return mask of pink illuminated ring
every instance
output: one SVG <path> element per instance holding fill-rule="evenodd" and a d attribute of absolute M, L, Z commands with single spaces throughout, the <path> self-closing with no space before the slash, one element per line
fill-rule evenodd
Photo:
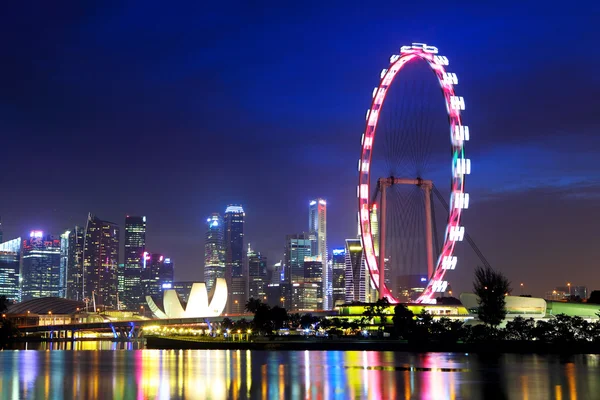
<path fill-rule="evenodd" d="M 400 51 L 400 55 L 393 55 L 390 59 L 390 66 L 382 71 L 379 85 L 373 92 L 373 99 L 366 118 L 366 127 L 361 139 L 361 156 L 359 162 L 359 182 L 357 190 L 359 212 L 358 215 L 365 262 L 374 288 L 379 291 L 381 297 L 385 297 L 392 303 L 399 303 L 385 284 L 379 287 L 379 274 L 380 268 L 375 252 L 370 216 L 373 205 L 371 201 L 370 167 L 372 158 L 372 151 L 379 118 L 388 90 L 396 76 L 405 64 L 411 61 L 420 59 L 425 61 L 437 77 L 442 91 L 448 114 L 452 152 L 452 169 L 449 217 L 447 222 L 442 250 L 424 291 L 418 299 L 417 303 L 435 303 L 435 293 L 445 292 L 448 284 L 444 278 L 447 271 L 456 268 L 457 259 L 453 252 L 456 242 L 462 241 L 464 236 L 464 227 L 460 225 L 461 212 L 469 206 L 469 194 L 465 192 L 465 176 L 471 173 L 471 161 L 465 158 L 464 143 L 469 140 L 469 128 L 462 124 L 461 112 L 465 109 L 464 98 L 455 95 L 454 86 L 459 83 L 456 74 L 447 72 L 448 58 L 438 55 L 438 48 L 415 42 L 410 46 L 403 46 Z"/>

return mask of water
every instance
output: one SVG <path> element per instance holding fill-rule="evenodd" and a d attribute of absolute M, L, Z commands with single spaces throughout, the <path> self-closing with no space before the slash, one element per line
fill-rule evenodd
<path fill-rule="evenodd" d="M 578 355 L 567 358 L 535 355 L 505 355 L 494 358 L 452 353 L 427 353 L 423 354 L 357 351 L 299 351 L 281 352 L 222 350 L 123 350 L 103 351 L 56 350 L 36 351 L 11 350 L 0 352 L 0 399 L 161 399 L 178 398 L 201 399 L 501 399 L 600 399 L 600 357 L 595 355 Z M 132 348 L 132 344 L 81 343 L 75 346 L 82 349 L 102 347 L 106 349 Z"/>

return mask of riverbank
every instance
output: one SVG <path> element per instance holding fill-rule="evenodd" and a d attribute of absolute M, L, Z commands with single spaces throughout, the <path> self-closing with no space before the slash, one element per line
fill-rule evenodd
<path fill-rule="evenodd" d="M 166 337 L 146 336 L 146 348 L 151 349 L 218 349 L 241 350 L 274 350 L 279 351 L 302 350 L 335 350 L 339 351 L 356 350 L 380 351 L 423 352 L 447 352 L 489 354 L 509 353 L 528 354 L 600 354 L 600 343 L 546 343 L 534 341 L 498 341 L 482 343 L 421 343 L 417 344 L 399 340 L 387 339 L 348 340 L 342 339 L 314 338 L 297 338 L 277 337 L 272 340 L 267 339 L 248 341 L 203 341 L 193 337 L 180 337 L 176 338 Z"/>

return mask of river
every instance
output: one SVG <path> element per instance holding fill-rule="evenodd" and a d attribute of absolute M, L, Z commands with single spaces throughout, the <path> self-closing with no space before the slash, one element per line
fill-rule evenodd
<path fill-rule="evenodd" d="M 578 355 L 567 357 L 535 355 L 505 355 L 494 357 L 452 353 L 415 353 L 356 351 L 283 351 L 279 352 L 231 350 L 136 350 L 132 343 L 81 342 L 72 350 L 55 350 L 50 348 L 65 348 L 65 344 L 42 345 L 46 350 L 6 350 L 0 352 L 0 399 L 164 399 L 177 398 L 200 399 L 489 399 L 577 399 L 584 400 L 600 398 L 600 355 Z"/>

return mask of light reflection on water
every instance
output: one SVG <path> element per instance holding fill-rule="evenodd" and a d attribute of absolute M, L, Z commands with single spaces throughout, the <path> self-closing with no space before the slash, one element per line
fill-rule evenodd
<path fill-rule="evenodd" d="M 203 399 L 510 399 L 592 399 L 600 393 L 599 374 L 599 357 L 594 355 L 580 355 L 567 358 L 533 355 L 505 355 L 494 358 L 452 353 L 409 353 L 350 351 L 284 351 L 280 352 L 221 350 L 39 351 L 8 350 L 0 352 L 0 399 L 62 399 L 159 399 L 180 398 Z M 131 349 L 131 344 L 95 343 L 105 349 Z M 76 348 L 93 348 L 94 344 L 81 343 Z"/>

